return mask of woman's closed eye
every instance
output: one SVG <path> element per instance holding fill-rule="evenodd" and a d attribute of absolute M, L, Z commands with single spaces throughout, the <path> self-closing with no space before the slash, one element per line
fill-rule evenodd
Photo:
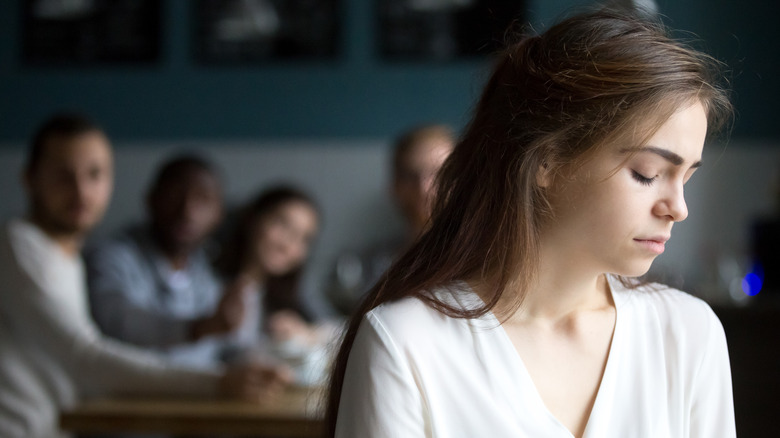
<path fill-rule="evenodd" d="M 655 181 L 656 177 L 647 177 L 640 173 L 635 170 L 632 170 L 632 176 L 635 180 L 641 184 L 649 186 L 650 185 Z"/>

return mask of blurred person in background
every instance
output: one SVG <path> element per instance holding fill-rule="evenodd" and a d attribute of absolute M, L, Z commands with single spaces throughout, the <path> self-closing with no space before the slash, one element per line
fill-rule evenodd
<path fill-rule="evenodd" d="M 100 220 L 109 201 L 113 185 L 113 158 L 108 139 L 99 127 L 82 116 L 61 113 L 46 121 L 34 136 L 24 170 L 23 179 L 29 203 L 27 216 L 6 223 L 0 236 L 0 345 L 0 436 L 7 438 L 42 438 L 67 436 L 57 428 L 59 411 L 71 407 L 84 397 L 109 394 L 124 395 L 214 396 L 221 394 L 263 401 L 282 389 L 290 378 L 284 369 L 249 364 L 224 371 L 220 369 L 202 370 L 174 366 L 160 357 L 103 337 L 89 316 L 84 268 L 80 252 L 84 237 Z"/>
<path fill-rule="evenodd" d="M 210 368 L 219 362 L 223 351 L 230 342 L 230 334 L 243 322 L 244 304 L 241 290 L 236 288 L 223 289 L 213 270 L 205 248 L 207 240 L 222 218 L 223 210 L 222 182 L 215 167 L 203 158 L 193 155 L 183 155 L 172 158 L 163 164 L 155 177 L 147 195 L 148 222 L 133 226 L 111 239 L 99 242 L 85 251 L 92 316 L 104 334 L 133 344 L 165 353 L 173 362 Z"/>
<path fill-rule="evenodd" d="M 293 365 L 297 383 L 312 384 L 324 375 L 323 348 L 335 335 L 336 326 L 328 323 L 318 323 L 302 297 L 300 285 L 304 267 L 320 225 L 320 213 L 314 200 L 301 190 L 288 186 L 275 186 L 264 191 L 242 209 L 232 236 L 221 252 L 217 265 L 226 282 L 232 283 L 231 287 L 243 292 L 246 305 L 246 317 L 237 334 L 239 355 L 252 350 Z"/>
<path fill-rule="evenodd" d="M 360 254 L 348 253 L 339 256 L 337 260 L 328 294 L 334 306 L 344 314 L 349 314 L 363 296 L 388 268 L 395 257 L 407 247 L 424 231 L 430 218 L 432 207 L 432 199 L 435 192 L 434 186 L 436 175 L 446 159 L 454 148 L 455 138 L 449 127 L 442 125 L 434 124 L 415 127 L 403 133 L 396 141 L 393 148 L 391 193 L 394 202 L 403 217 L 405 224 L 404 235 L 393 238 Z"/>

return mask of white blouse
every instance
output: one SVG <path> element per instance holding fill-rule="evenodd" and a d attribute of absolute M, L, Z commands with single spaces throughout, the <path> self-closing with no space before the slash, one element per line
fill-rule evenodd
<path fill-rule="evenodd" d="M 573 438 L 571 432 L 556 419 L 546 407 L 512 342 L 493 314 L 489 313 L 480 319 L 455 319 L 442 314 L 413 297 L 376 307 L 364 317 L 349 357 L 339 408 L 336 437 L 496 437 Z M 720 322 L 706 303 L 685 293 L 657 285 L 628 290 L 614 277 L 609 279 L 617 314 L 612 342 L 603 377 L 584 434 L 584 438 L 683 438 L 736 437 L 729 361 L 724 333 Z M 455 287 L 435 291 L 440 299 L 466 307 L 481 304 L 475 293 L 462 283 Z"/>

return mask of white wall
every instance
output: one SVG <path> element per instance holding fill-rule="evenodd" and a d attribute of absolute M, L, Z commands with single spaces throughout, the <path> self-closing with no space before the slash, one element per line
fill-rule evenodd
<path fill-rule="evenodd" d="M 307 190 L 321 203 L 324 214 L 324 226 L 311 261 L 309 285 L 315 286 L 323 281 L 336 254 L 345 248 L 361 248 L 401 229 L 401 221 L 387 197 L 388 160 L 389 142 L 378 140 L 360 142 L 345 141 L 255 144 L 251 143 L 229 143 L 177 142 L 173 144 L 120 144 L 116 146 L 116 184 L 114 198 L 104 221 L 94 234 L 101 235 L 144 217 L 142 199 L 147 185 L 158 164 L 168 156 L 186 149 L 205 153 L 224 170 L 227 180 L 227 198 L 230 205 L 244 202 L 268 184 L 280 181 L 294 182 Z M 665 273 L 670 281 L 715 300 L 726 296 L 725 286 L 714 277 L 720 274 L 727 275 L 728 268 L 745 267 L 748 226 L 756 216 L 772 213 L 776 171 L 780 165 L 780 148 L 769 144 L 731 144 L 726 147 L 716 145 L 705 148 L 704 165 L 685 188 L 690 214 L 686 221 L 676 226 L 666 252 L 655 264 L 654 271 Z M 18 181 L 24 150 L 22 145 L 3 145 L 0 150 L 0 217 L 4 218 L 24 212 L 24 196 Z"/>

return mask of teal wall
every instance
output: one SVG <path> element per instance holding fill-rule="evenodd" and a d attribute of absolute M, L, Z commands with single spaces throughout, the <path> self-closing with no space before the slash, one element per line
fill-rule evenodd
<path fill-rule="evenodd" d="M 780 83 L 775 76 L 780 68 L 780 35 L 777 31 L 780 18 L 780 3 L 773 1 L 749 0 L 659 0 L 662 12 L 668 16 L 668 22 L 672 27 L 695 32 L 700 39 L 698 46 L 725 63 L 732 90 L 732 99 L 736 109 L 736 117 L 732 139 L 772 140 L 776 143 L 780 138 L 777 107 L 780 100 Z"/>
<path fill-rule="evenodd" d="M 488 61 L 473 60 L 442 64 L 385 63 L 375 55 L 372 0 L 343 0 L 342 54 L 337 60 L 325 62 L 286 62 L 245 67 L 207 67 L 195 65 L 190 58 L 190 3 L 186 0 L 166 0 L 164 4 L 163 57 L 159 64 L 148 67 L 30 68 L 19 64 L 19 1 L 0 1 L 0 144 L 17 144 L 24 141 L 42 119 L 57 109 L 79 109 L 95 117 L 117 141 L 158 141 L 199 139 L 318 138 L 385 138 L 414 123 L 430 120 L 444 121 L 459 127 L 467 120 L 469 109 L 478 94 L 489 67 Z M 769 80 L 778 63 L 778 35 L 765 35 L 774 27 L 775 9 L 771 2 L 711 0 L 660 1 L 661 10 L 673 26 L 702 35 L 711 51 L 734 66 L 734 79 L 739 116 L 733 137 L 776 138 L 772 109 L 780 93 L 778 82 Z M 570 0 L 529 0 L 530 20 L 541 28 L 572 6 L 589 2 Z"/>

